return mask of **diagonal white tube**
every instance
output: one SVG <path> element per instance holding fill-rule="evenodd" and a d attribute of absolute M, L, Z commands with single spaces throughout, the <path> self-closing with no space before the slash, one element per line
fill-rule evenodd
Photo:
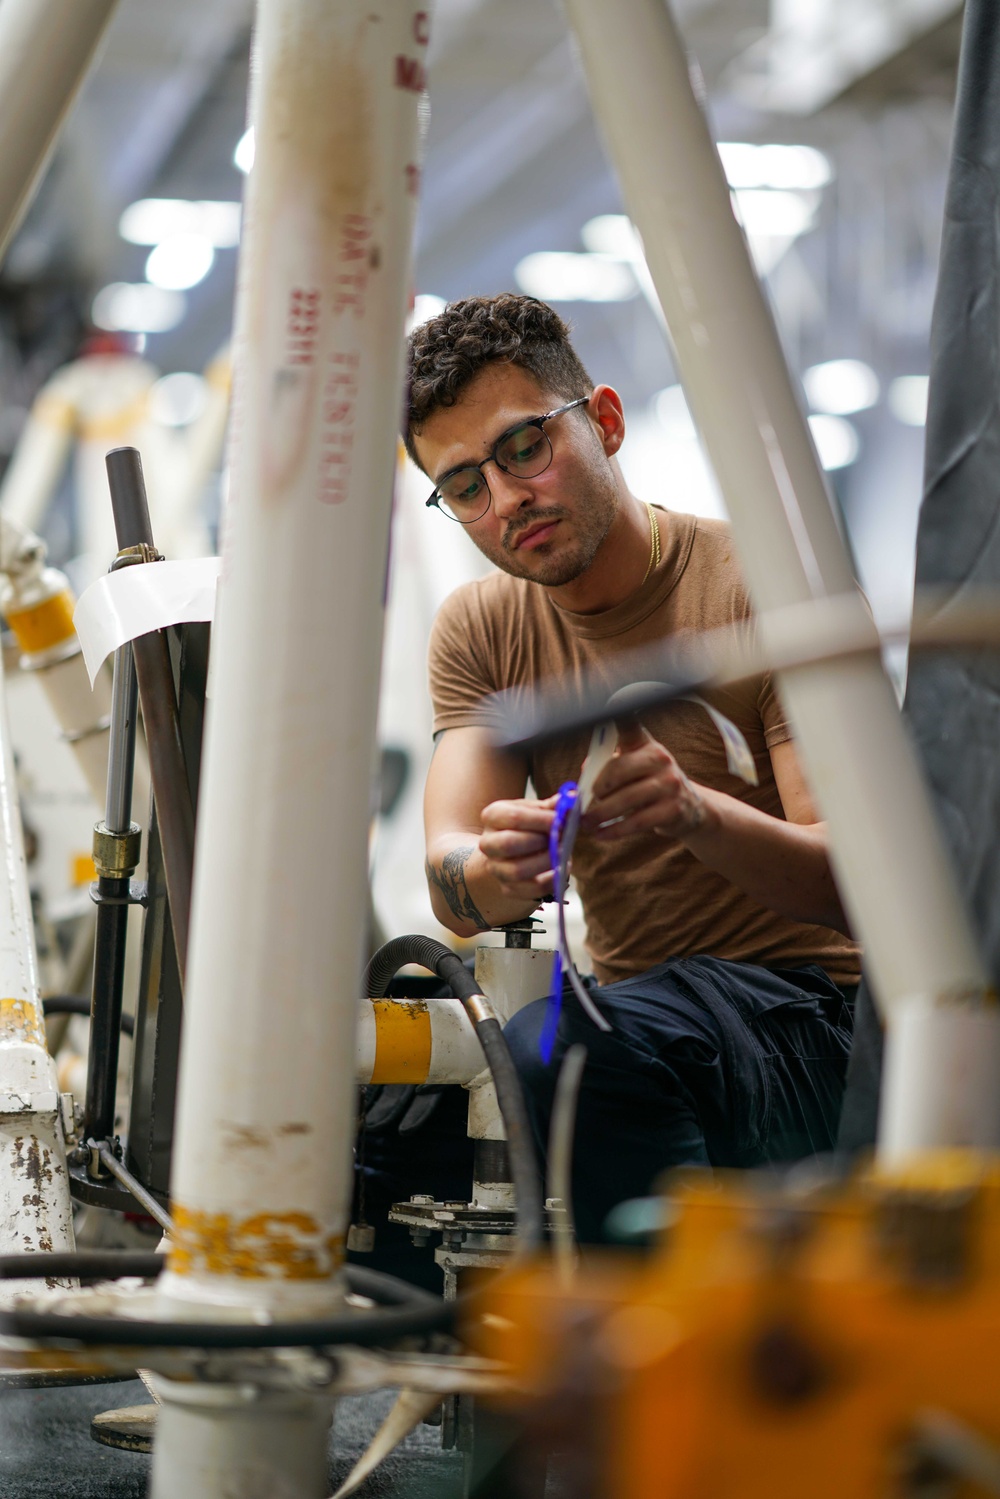
<path fill-rule="evenodd" d="M 0 259 L 24 215 L 47 164 L 61 128 L 92 61 L 118 0 L 2 0 L 0 7 Z"/>
<path fill-rule="evenodd" d="M 758 609 L 771 610 L 833 596 L 864 609 L 772 318 L 733 213 L 726 179 L 691 82 L 687 58 L 666 0 L 563 0 L 579 41 L 596 114 L 604 130 L 668 324 L 687 396 L 724 494 L 747 578 Z M 911 1001 L 923 996 L 938 1004 L 962 997 L 977 1007 L 989 985 L 890 684 L 875 658 L 785 671 L 780 684 L 815 796 L 829 824 L 833 861 L 847 910 L 864 945 L 868 973 L 882 1011 L 895 1023 Z M 947 1144 L 999 1142 L 1000 1118 L 992 1101 L 971 1092 L 937 1113 L 950 1121 Z M 905 1116 L 916 1128 L 926 1087 L 947 1086 L 927 1065 L 920 1078 L 907 1073 Z M 990 1005 L 988 1072 L 1000 1077 L 1000 1018 Z M 896 1128 L 890 1154 L 902 1154 L 925 1133 Z M 961 1026 L 970 1007 L 955 1005 L 952 1020 Z"/>

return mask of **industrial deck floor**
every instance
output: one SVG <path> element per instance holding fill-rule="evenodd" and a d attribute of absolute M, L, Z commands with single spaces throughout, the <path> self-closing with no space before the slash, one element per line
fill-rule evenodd
<path fill-rule="evenodd" d="M 104 1447 L 90 1438 L 91 1417 L 108 1409 L 147 1403 L 150 1397 L 140 1381 L 49 1389 L 0 1389 L 0 1499 L 146 1499 L 151 1468 L 151 1457 Z M 461 1461 L 455 1453 L 441 1451 L 439 1429 L 421 1425 L 357 1492 L 359 1499 L 457 1499 L 461 1486 Z M 365 1448 L 393 1402 L 395 1391 L 341 1399 L 330 1448 L 329 1491 L 334 1492 Z"/>

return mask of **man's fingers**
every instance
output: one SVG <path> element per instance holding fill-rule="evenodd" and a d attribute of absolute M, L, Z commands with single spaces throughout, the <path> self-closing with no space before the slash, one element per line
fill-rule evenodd
<path fill-rule="evenodd" d="M 497 830 L 487 829 L 480 837 L 480 848 L 486 858 L 493 860 L 515 859 L 545 853 L 547 858 L 548 840 L 547 833 L 513 831 L 509 829 Z"/>
<path fill-rule="evenodd" d="M 509 830 L 547 834 L 552 822 L 554 802 L 531 802 L 523 800 L 509 800 L 491 803 L 484 810 L 482 816 L 484 830 L 504 831 Z"/>

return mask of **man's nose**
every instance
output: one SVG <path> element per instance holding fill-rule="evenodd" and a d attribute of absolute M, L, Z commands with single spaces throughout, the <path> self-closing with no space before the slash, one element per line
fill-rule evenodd
<path fill-rule="evenodd" d="M 489 481 L 494 507 L 500 518 L 510 518 L 526 505 L 534 500 L 534 492 L 530 485 L 530 481 L 513 475 L 495 465 Z"/>

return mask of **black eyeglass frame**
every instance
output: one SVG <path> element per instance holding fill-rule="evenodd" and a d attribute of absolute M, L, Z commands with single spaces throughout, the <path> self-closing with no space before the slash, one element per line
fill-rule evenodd
<path fill-rule="evenodd" d="M 560 415 L 587 403 L 592 398 L 588 395 L 576 399 L 540 416 L 527 418 L 520 420 L 504 431 L 497 439 L 490 454 L 478 464 L 465 463 L 457 466 L 443 475 L 425 504 L 429 508 L 436 508 L 448 518 L 461 525 L 470 525 L 483 518 L 492 505 L 492 492 L 483 470 L 485 464 L 492 461 L 506 474 L 511 471 L 497 456 L 497 451 L 506 440 L 522 429 L 535 426 L 540 428 L 548 444 L 548 457 L 543 466 L 532 474 L 518 477 L 537 477 L 551 465 L 553 454 L 552 443 L 544 429 L 544 424 Z M 442 505 L 440 495 L 441 485 L 454 476 L 468 470 L 476 470 L 481 476 L 489 498 L 487 504 L 479 514 L 468 520 L 463 520 Z"/>

